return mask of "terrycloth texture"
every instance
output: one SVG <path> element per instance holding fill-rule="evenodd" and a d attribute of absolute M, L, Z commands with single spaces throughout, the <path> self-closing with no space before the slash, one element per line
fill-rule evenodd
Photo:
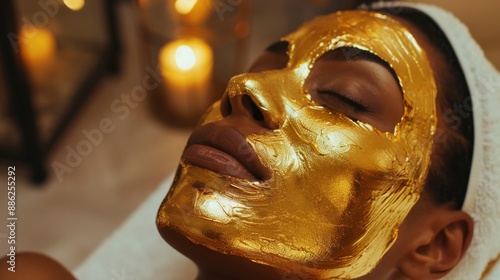
<path fill-rule="evenodd" d="M 389 3 L 380 2 L 372 5 L 373 9 L 386 9 L 390 12 L 397 14 L 401 6 L 417 9 L 430 16 L 439 25 L 446 35 L 456 53 L 465 74 L 471 95 L 474 120 L 474 144 L 472 168 L 466 197 L 463 210 L 470 214 L 475 222 L 474 235 L 471 246 L 464 258 L 459 264 L 445 279 L 454 280 L 470 280 L 479 279 L 490 261 L 495 260 L 500 252 L 500 120 L 500 74 L 485 57 L 483 52 L 471 36 L 468 30 L 459 20 L 449 13 L 437 7 L 424 4 L 393 2 Z M 490 273 L 490 279 L 500 279 L 500 267 Z M 471 102 L 464 101 L 461 106 L 467 108 Z M 495 32 L 493 25 L 491 32 Z"/>
<path fill-rule="evenodd" d="M 155 192 L 147 199 L 141 205 L 125 222 L 92 253 L 74 272 L 77 278 L 83 280 L 139 280 L 160 279 L 165 280 L 196 279 L 197 269 L 193 263 L 169 246 L 160 236 L 155 225 L 155 219 L 158 208 L 161 202 L 171 185 L 173 176 L 171 176 L 161 184 Z"/>
<path fill-rule="evenodd" d="M 500 265 L 497 263 L 484 279 L 485 280 L 496 280 L 500 279 Z"/>

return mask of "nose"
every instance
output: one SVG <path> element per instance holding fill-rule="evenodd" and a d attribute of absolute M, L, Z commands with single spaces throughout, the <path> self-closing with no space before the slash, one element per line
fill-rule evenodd
<path fill-rule="evenodd" d="M 266 93 L 261 91 L 257 88 L 248 86 L 248 84 L 255 84 L 255 81 L 249 82 L 250 80 L 245 76 L 241 75 L 232 78 L 229 83 L 225 93 L 222 98 L 220 107 L 221 113 L 224 118 L 232 116 L 242 116 L 250 119 L 257 123 L 263 127 L 271 130 L 279 128 L 279 123 L 270 110 L 262 105 L 258 101 L 266 98 Z"/>

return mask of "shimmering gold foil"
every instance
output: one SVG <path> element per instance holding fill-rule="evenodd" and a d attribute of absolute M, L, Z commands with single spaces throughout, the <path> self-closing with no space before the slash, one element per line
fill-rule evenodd
<path fill-rule="evenodd" d="M 435 107 L 436 89 L 432 71 L 425 54 L 412 35 L 403 25 L 387 16 L 367 11 L 348 11 L 318 18 L 306 24 L 284 39 L 289 42 L 289 62 L 285 69 L 238 75 L 230 80 L 227 91 L 230 96 L 248 94 L 260 108 L 269 112 L 279 128 L 268 133 L 250 135 L 246 140 L 253 146 L 262 162 L 272 169 L 272 179 L 262 182 L 253 182 L 217 174 L 207 170 L 181 163 L 180 172 L 158 213 L 157 226 L 175 228 L 194 242 L 220 252 L 239 256 L 292 273 L 297 271 L 315 279 L 347 279 L 360 277 L 370 272 L 397 238 L 398 228 L 419 197 L 428 168 L 436 119 Z M 353 47 L 371 52 L 386 61 L 397 74 L 404 97 L 404 115 L 393 133 L 383 133 L 367 124 L 351 120 L 344 115 L 317 105 L 309 99 L 303 88 L 304 83 L 315 60 L 328 51 L 340 47 Z M 201 124 L 221 119 L 217 102 Z"/>

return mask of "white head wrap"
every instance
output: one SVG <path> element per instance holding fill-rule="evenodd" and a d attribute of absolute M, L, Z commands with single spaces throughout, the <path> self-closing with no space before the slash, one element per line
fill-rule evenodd
<path fill-rule="evenodd" d="M 496 263 L 500 253 L 500 74 L 485 57 L 483 51 L 471 36 L 467 28 L 453 15 L 437 7 L 425 4 L 394 2 L 380 2 L 370 5 L 371 9 L 383 9 L 396 14 L 404 7 L 412 8 L 422 12 L 434 20 L 446 36 L 454 50 L 465 75 L 471 96 L 474 125 L 474 141 L 472 165 L 467 192 L 462 210 L 470 214 L 474 221 L 474 233 L 471 246 L 457 267 L 452 270 L 445 279 L 462 280 L 482 279 L 482 277 L 487 275 L 486 279 L 500 279 L 500 262 Z M 492 273 L 486 274 L 491 267 Z"/>

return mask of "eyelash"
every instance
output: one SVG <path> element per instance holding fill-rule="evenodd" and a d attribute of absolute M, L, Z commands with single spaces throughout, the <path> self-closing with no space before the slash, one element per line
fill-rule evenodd
<path fill-rule="evenodd" d="M 334 96 L 339 99 L 350 107 L 356 111 L 361 112 L 369 112 L 370 110 L 368 106 L 361 100 L 359 98 L 351 97 L 347 97 L 347 95 L 346 94 L 342 94 L 334 90 L 324 89 L 319 89 L 315 91 L 319 94 L 325 94 Z"/>

